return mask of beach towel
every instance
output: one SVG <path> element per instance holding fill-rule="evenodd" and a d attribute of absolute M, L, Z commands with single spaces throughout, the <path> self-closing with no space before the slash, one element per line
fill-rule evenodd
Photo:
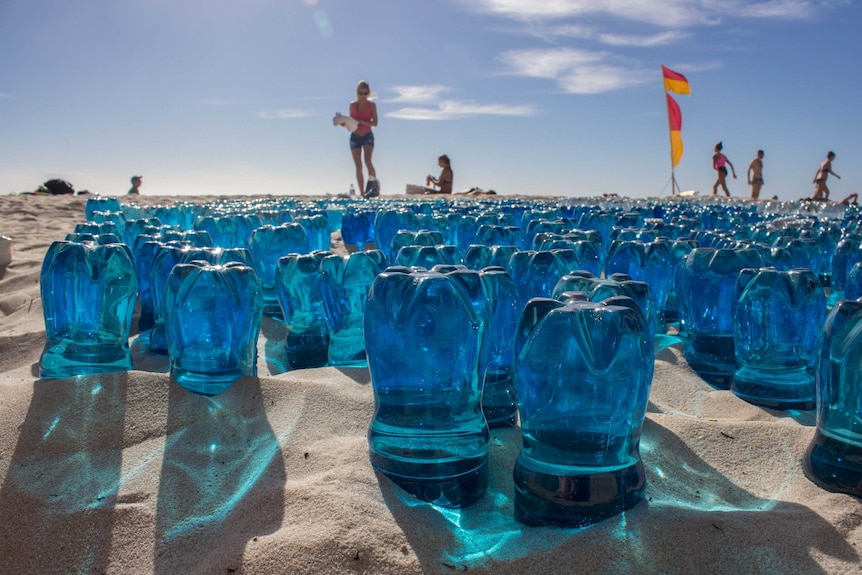
<path fill-rule="evenodd" d="M 332 122 L 334 126 L 341 126 L 347 129 L 351 133 L 355 131 L 358 127 L 358 122 L 352 118 L 344 115 L 339 112 L 337 112 L 333 118 Z"/>

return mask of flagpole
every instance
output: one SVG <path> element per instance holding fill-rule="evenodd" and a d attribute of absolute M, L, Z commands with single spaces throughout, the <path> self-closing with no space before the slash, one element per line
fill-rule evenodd
<path fill-rule="evenodd" d="M 672 134 L 670 128 L 670 111 L 667 100 L 667 90 L 663 90 L 663 93 L 666 104 L 666 111 L 668 119 L 669 152 L 671 163 L 671 173 L 672 195 L 676 195 L 679 188 L 675 178 L 675 167 L 673 161 L 673 145 Z M 664 81 L 662 81 L 662 85 L 664 88 Z"/>

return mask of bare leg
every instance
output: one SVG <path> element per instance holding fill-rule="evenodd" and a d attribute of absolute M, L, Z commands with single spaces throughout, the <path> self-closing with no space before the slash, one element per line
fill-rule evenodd
<path fill-rule="evenodd" d="M 719 171 L 718 179 L 717 183 L 720 185 L 726 196 L 730 197 L 730 193 L 727 187 L 726 182 L 726 176 L 723 172 Z"/>
<path fill-rule="evenodd" d="M 751 199 L 755 200 L 759 199 L 759 195 L 762 185 L 760 184 L 752 184 L 752 192 Z"/>
<path fill-rule="evenodd" d="M 362 148 L 355 148 L 351 149 L 352 155 L 354 161 L 358 186 L 358 192 L 361 196 L 364 190 L 364 177 L 362 167 L 361 156 Z"/>
<path fill-rule="evenodd" d="M 376 172 L 374 167 L 372 163 L 373 146 L 363 146 L 365 160 L 365 164 L 368 170 L 369 176 L 376 178 Z"/>
<path fill-rule="evenodd" d="M 717 190 L 721 182 L 721 176 L 719 175 L 716 180 L 713 186 L 713 190 L 712 194 L 717 196 Z"/>

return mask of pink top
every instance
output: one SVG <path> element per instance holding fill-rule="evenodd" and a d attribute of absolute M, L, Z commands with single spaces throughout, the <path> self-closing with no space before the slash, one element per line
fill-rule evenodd
<path fill-rule="evenodd" d="M 714 157 L 714 169 L 718 169 L 722 168 L 726 166 L 726 157 L 721 153 L 716 153 Z"/>
<path fill-rule="evenodd" d="M 355 102 L 351 104 L 350 111 L 350 116 L 356 120 L 370 123 L 372 119 L 372 110 L 371 106 L 367 104 L 363 110 L 360 110 L 358 104 Z M 367 124 L 360 124 L 357 130 L 363 132 L 371 130 L 371 126 Z"/>

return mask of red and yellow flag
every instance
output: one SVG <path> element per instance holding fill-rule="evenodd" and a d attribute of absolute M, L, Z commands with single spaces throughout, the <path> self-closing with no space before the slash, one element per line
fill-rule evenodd
<path fill-rule="evenodd" d="M 685 76 L 661 65 L 664 82 L 665 91 L 668 91 L 685 95 L 690 94 L 690 86 Z"/>
<path fill-rule="evenodd" d="M 682 122 L 681 112 L 679 106 L 669 93 L 666 96 L 670 136 L 670 140 L 672 167 L 675 167 L 681 159 L 683 154 L 683 144 L 681 136 Z"/>
<path fill-rule="evenodd" d="M 682 122 L 682 118 L 680 108 L 674 99 L 666 92 L 672 92 L 680 94 L 690 94 L 690 86 L 687 79 L 683 75 L 673 71 L 662 65 L 661 67 L 666 95 L 666 99 L 668 115 L 671 153 L 672 169 L 680 162 L 683 154 L 683 144 L 681 136 Z"/>

